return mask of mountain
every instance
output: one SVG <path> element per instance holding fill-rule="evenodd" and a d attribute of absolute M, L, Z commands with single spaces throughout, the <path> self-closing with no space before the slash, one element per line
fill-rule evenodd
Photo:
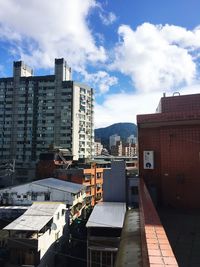
<path fill-rule="evenodd" d="M 109 137 L 112 135 L 116 134 L 120 136 L 122 140 L 125 140 L 131 135 L 137 136 L 137 126 L 133 123 L 117 123 L 115 124 L 114 124 L 104 128 L 101 128 L 95 129 L 95 140 L 99 140 L 100 139 L 102 144 L 107 148 L 109 145 Z"/>

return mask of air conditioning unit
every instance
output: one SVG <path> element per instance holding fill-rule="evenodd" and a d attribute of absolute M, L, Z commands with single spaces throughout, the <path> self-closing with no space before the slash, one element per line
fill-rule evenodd
<path fill-rule="evenodd" d="M 143 151 L 143 165 L 144 169 L 154 169 L 154 151 Z"/>

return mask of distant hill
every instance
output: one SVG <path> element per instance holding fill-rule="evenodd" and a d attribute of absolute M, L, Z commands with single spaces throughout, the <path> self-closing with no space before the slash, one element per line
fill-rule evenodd
<path fill-rule="evenodd" d="M 95 129 L 95 140 L 99 140 L 100 139 L 103 145 L 107 148 L 109 144 L 109 137 L 112 135 L 116 134 L 120 136 L 122 140 L 126 140 L 127 138 L 128 137 L 133 134 L 135 136 L 137 136 L 137 126 L 133 123 L 118 123 L 114 124 L 104 128 L 101 128 Z"/>

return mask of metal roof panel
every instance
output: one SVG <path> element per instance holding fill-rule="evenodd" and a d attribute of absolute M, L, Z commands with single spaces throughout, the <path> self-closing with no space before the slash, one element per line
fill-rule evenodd
<path fill-rule="evenodd" d="M 117 202 L 99 202 L 94 208 L 90 216 L 86 225 L 86 227 L 92 227 L 121 228 L 123 227 L 124 218 L 126 211 L 126 205 L 125 203 Z"/>

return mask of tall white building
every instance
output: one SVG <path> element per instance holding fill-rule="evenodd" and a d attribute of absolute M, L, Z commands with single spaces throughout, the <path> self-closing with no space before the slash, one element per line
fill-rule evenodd
<path fill-rule="evenodd" d="M 93 89 L 85 85 L 75 82 L 71 80 L 71 70 L 67 65 L 65 59 L 55 59 L 55 74 L 44 76 L 33 76 L 33 71 L 21 61 L 14 62 L 13 69 L 13 77 L 5 78 L 0 78 L 0 159 L 15 159 L 18 161 L 34 161 L 38 159 L 40 153 L 47 150 L 51 145 L 69 150 L 75 161 L 81 158 L 92 158 L 94 153 L 94 139 L 93 116 Z"/>

